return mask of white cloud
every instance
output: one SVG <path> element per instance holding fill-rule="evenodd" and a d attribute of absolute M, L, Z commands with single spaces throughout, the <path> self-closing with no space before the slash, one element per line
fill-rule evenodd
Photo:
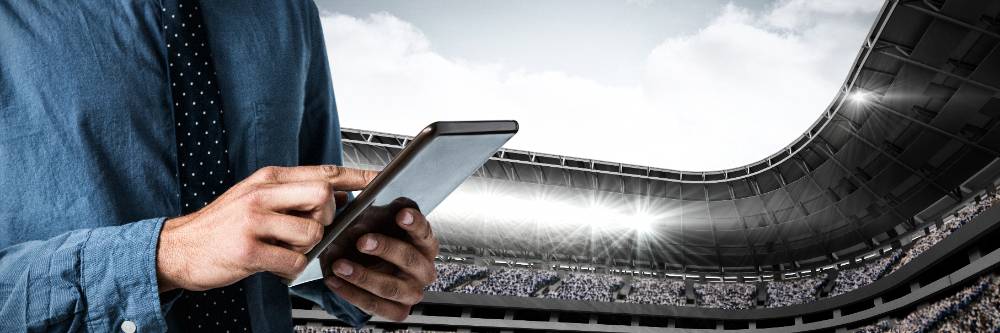
<path fill-rule="evenodd" d="M 801 0 L 783 2 L 760 14 L 730 4 L 702 30 L 690 35 L 668 39 L 649 52 L 641 85 L 610 85 L 569 73 L 550 71 L 527 71 L 497 63 L 484 63 L 445 57 L 434 51 L 432 42 L 415 26 L 386 13 L 361 18 L 329 13 L 322 18 L 332 65 L 334 83 L 344 126 L 405 134 L 415 133 L 422 125 L 437 120 L 482 119 L 518 119 L 523 129 L 508 146 L 535 151 L 688 170 L 711 170 L 737 166 L 763 158 L 788 144 L 811 124 L 830 101 L 845 76 L 878 4 L 831 0 L 828 7 Z"/>
<path fill-rule="evenodd" d="M 655 0 L 626 0 L 626 4 L 633 5 L 643 7 L 647 7 L 651 5 L 654 1 Z"/>

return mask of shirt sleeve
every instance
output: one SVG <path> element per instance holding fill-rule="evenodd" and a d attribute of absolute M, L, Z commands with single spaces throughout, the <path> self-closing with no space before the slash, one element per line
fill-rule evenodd
<path fill-rule="evenodd" d="M 0 250 L 0 322 L 6 327 L 23 327 L 27 331 L 71 331 L 118 332 L 134 326 L 136 331 L 165 331 L 166 327 L 159 296 L 156 272 L 156 256 L 159 234 L 164 218 L 156 218 L 117 226 L 76 230 L 47 239 L 24 242 Z"/>
<path fill-rule="evenodd" d="M 309 1 L 306 17 L 309 22 L 306 35 L 310 39 L 309 64 L 305 86 L 305 100 L 303 121 L 300 133 L 300 165 L 343 164 L 341 134 L 328 60 L 318 10 L 313 2 Z M 321 279 L 293 287 L 292 292 L 321 306 L 326 312 L 355 327 L 360 327 L 371 318 L 355 306 L 344 300 L 326 288 Z"/>

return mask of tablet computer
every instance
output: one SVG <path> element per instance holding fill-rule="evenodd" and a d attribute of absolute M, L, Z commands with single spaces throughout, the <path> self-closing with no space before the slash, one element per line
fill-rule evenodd
<path fill-rule="evenodd" d="M 326 227 L 323 239 L 306 255 L 311 262 L 325 251 L 331 251 L 334 257 L 345 257 L 363 264 L 374 261 L 374 257 L 359 253 L 355 245 L 357 238 L 367 233 L 374 232 L 405 239 L 407 234 L 395 224 L 395 215 L 400 209 L 408 207 L 418 209 L 424 216 L 428 214 L 466 179 L 478 169 L 519 130 L 517 121 L 443 121 L 432 123 L 421 131 L 371 182 L 357 197 L 337 213 L 332 223 Z M 301 277 L 293 285 L 303 282 Z"/>

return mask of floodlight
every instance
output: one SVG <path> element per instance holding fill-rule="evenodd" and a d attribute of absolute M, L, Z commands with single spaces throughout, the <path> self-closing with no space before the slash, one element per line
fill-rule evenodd
<path fill-rule="evenodd" d="M 853 102 L 858 103 L 864 103 L 868 101 L 869 95 L 869 94 L 861 90 L 857 90 L 852 93 L 851 93 L 849 97 Z"/>

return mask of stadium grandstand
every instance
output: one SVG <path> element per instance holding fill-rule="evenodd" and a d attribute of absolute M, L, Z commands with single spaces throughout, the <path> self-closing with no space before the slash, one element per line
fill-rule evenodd
<path fill-rule="evenodd" d="M 785 148 L 757 162 L 734 169 L 708 172 L 687 172 L 515 150 L 501 150 L 430 216 L 443 249 L 436 265 L 440 275 L 406 321 L 399 323 L 376 317 L 363 329 L 349 328 L 306 300 L 293 300 L 296 332 L 699 332 L 718 331 L 777 332 L 1000 332 L 1000 192 L 1000 1 L 960 0 L 889 0 L 883 5 L 835 99 L 812 126 Z M 409 142 L 411 137 L 344 128 L 345 161 L 352 166 L 380 169 Z"/>

